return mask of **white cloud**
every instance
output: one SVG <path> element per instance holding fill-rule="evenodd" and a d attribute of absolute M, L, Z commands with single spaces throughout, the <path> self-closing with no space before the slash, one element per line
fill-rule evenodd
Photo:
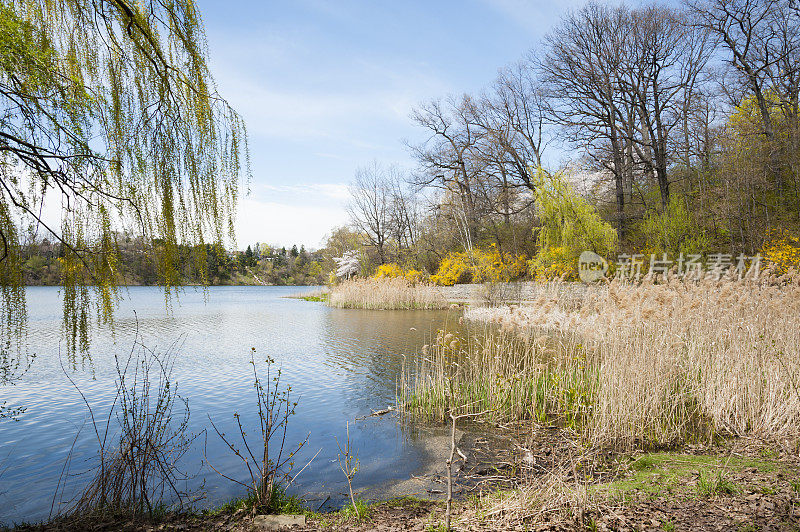
<path fill-rule="evenodd" d="M 238 206 L 236 228 L 237 244 L 241 249 L 257 241 L 281 245 L 302 244 L 309 248 L 320 248 L 325 235 L 329 233 L 333 227 L 347 223 L 345 204 L 349 196 L 348 187 L 343 183 L 300 183 L 284 185 L 259 184 L 254 187 L 251 195 L 241 199 Z"/>
<path fill-rule="evenodd" d="M 297 29 L 283 28 L 277 32 L 246 31 L 230 39 L 219 36 L 214 42 L 214 71 L 221 93 L 243 116 L 252 134 L 275 139 L 301 141 L 331 139 L 367 149 L 385 148 L 386 138 L 378 139 L 376 133 L 410 126 L 408 116 L 412 107 L 421 100 L 447 92 L 451 88 L 441 77 L 441 73 L 428 64 L 399 56 L 374 60 L 366 50 L 350 57 L 342 50 L 326 53 L 319 49 L 328 42 L 309 42 L 301 40 Z"/>
<path fill-rule="evenodd" d="M 420 85 L 380 89 L 364 89 L 342 94 L 321 90 L 277 90 L 254 80 L 228 78 L 225 83 L 224 94 L 245 119 L 251 133 L 271 138 L 298 140 L 309 140 L 317 138 L 330 138 L 363 148 L 385 148 L 362 134 L 367 124 L 392 122 L 402 127 L 409 126 L 408 116 L 413 106 L 427 94 L 438 94 L 437 90 L 419 90 Z M 352 134 L 361 129 L 362 135 Z M 434 84 L 422 82 L 421 86 Z"/>
<path fill-rule="evenodd" d="M 559 16 L 572 10 L 579 9 L 588 3 L 588 0 L 561 0 L 554 2 L 541 2 L 525 0 L 483 0 L 485 4 L 506 16 L 520 26 L 537 32 L 540 36 L 549 31 L 558 21 Z M 615 4 L 622 4 L 624 0 L 593 0 L 598 3 Z"/>

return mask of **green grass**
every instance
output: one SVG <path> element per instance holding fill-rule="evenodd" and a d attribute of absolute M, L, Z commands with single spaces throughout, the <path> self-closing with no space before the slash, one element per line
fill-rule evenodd
<path fill-rule="evenodd" d="M 793 489 L 796 493 L 800 494 L 800 479 L 792 479 L 791 481 L 790 479 L 790 484 Z"/>
<path fill-rule="evenodd" d="M 328 297 L 327 294 L 324 294 L 320 296 L 300 296 L 297 298 L 305 301 L 316 302 L 324 302 L 328 301 Z"/>
<path fill-rule="evenodd" d="M 699 495 L 707 497 L 712 497 L 722 495 L 733 495 L 739 492 L 739 488 L 733 482 L 728 479 L 726 474 L 718 469 L 715 474 L 704 470 L 698 472 L 698 483 L 697 488 Z"/>
<path fill-rule="evenodd" d="M 770 486 L 762 486 L 758 488 L 758 492 L 764 495 L 774 495 L 778 492 L 777 491 L 776 489 Z"/>
<path fill-rule="evenodd" d="M 372 505 L 368 502 L 362 499 L 356 499 L 355 503 L 355 507 L 350 503 L 345 506 L 340 512 L 341 515 L 347 519 L 358 519 L 363 520 L 368 519 L 372 509 Z"/>
<path fill-rule="evenodd" d="M 759 455 L 763 458 L 768 458 L 766 459 L 774 458 L 778 458 L 779 454 L 778 452 L 772 449 L 766 448 L 759 450 Z"/>
<path fill-rule="evenodd" d="M 269 505 L 257 507 L 257 511 L 262 513 L 304 515 L 313 515 L 311 511 L 303 500 L 295 496 L 287 494 L 282 487 L 276 486 L 273 490 L 272 497 Z M 255 496 L 251 494 L 244 497 L 236 498 L 221 505 L 221 506 L 202 512 L 211 517 L 233 513 L 240 509 L 252 509 L 256 503 Z"/>
<path fill-rule="evenodd" d="M 730 457 L 707 455 L 692 455 L 663 452 L 646 454 L 631 462 L 629 467 L 631 473 L 628 477 L 594 487 L 594 491 L 606 491 L 614 498 L 626 500 L 636 493 L 644 494 L 651 498 L 677 494 L 692 495 L 686 488 L 689 480 L 696 474 L 698 477 L 696 493 L 702 496 L 710 496 L 737 493 L 739 488 L 727 478 L 728 472 L 753 467 L 764 473 L 776 470 L 775 463 L 764 460 L 757 460 L 739 457 Z"/>

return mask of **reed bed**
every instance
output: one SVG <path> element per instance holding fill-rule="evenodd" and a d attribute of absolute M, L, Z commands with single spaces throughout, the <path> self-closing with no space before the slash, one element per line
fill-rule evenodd
<path fill-rule="evenodd" d="M 339 308 L 353 308 L 377 310 L 436 309 L 443 309 L 448 307 L 448 303 L 437 288 L 431 285 L 420 283 L 415 284 L 403 278 L 367 278 L 361 279 L 357 278 L 343 282 L 331 289 L 328 301 L 328 305 Z"/>
<path fill-rule="evenodd" d="M 582 347 L 573 340 L 542 336 L 537 338 L 517 335 L 487 328 L 483 334 L 457 335 L 440 330 L 432 343 L 423 347 L 422 357 L 414 371 L 404 370 L 403 378 L 405 385 L 401 386 L 398 401 L 403 414 L 428 420 L 445 421 L 452 407 L 458 414 L 484 412 L 483 419 L 499 423 L 528 419 L 543 422 L 557 418 L 570 426 L 577 426 L 587 418 L 597 374 L 580 356 L 569 356 L 570 353 L 582 353 Z"/>
<path fill-rule="evenodd" d="M 451 407 L 462 412 L 492 410 L 488 416 L 496 421 L 526 419 L 553 422 L 573 429 L 591 443 L 619 448 L 675 446 L 688 441 L 710 441 L 717 435 L 754 435 L 798 442 L 800 428 L 800 275 L 777 277 L 764 276 L 761 281 L 645 282 L 638 285 L 615 283 L 584 289 L 579 298 L 564 296 L 569 291 L 553 288 L 529 306 L 469 309 L 465 318 L 493 325 L 484 334 L 461 338 L 442 330 L 424 350 L 418 367 L 408 372 L 398 400 L 407 415 L 442 419 Z"/>

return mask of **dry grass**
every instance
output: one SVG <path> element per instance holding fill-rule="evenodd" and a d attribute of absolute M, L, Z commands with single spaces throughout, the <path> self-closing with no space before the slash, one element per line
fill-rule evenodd
<path fill-rule="evenodd" d="M 474 509 L 467 509 L 459 517 L 457 524 L 465 529 L 469 529 L 476 524 L 489 525 L 492 530 L 524 530 L 536 524 L 562 525 L 564 530 L 574 526 L 585 525 L 585 516 L 588 509 L 597 505 L 598 501 L 591 498 L 585 485 L 567 481 L 562 473 L 549 473 L 535 482 L 515 490 L 494 492 L 481 495 Z"/>
<path fill-rule="evenodd" d="M 754 435 L 798 442 L 800 424 L 800 276 L 784 276 L 778 279 L 768 277 L 759 283 L 747 281 L 644 283 L 640 285 L 610 284 L 582 290 L 579 298 L 567 296 L 568 291 L 552 285 L 534 304 L 518 308 L 472 309 L 465 314 L 468 319 L 495 323 L 496 329 L 482 338 L 457 338 L 444 332 L 426 349 L 423 360 L 399 399 L 408 413 L 437 418 L 452 405 L 470 405 L 461 411 L 493 409 L 492 417 L 506 419 L 546 419 L 574 429 L 592 444 L 627 449 L 640 446 L 672 446 L 694 440 L 711 440 L 715 434 Z"/>
<path fill-rule="evenodd" d="M 437 288 L 431 285 L 423 284 L 414 284 L 402 278 L 370 278 L 358 279 L 346 281 L 332 288 L 329 297 L 329 305 L 338 308 L 354 308 L 378 310 L 417 309 L 443 309 L 448 307 L 448 303 Z"/>

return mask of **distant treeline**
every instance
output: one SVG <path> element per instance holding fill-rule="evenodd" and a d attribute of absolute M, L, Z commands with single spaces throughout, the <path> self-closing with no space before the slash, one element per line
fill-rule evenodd
<path fill-rule="evenodd" d="M 245 251 L 229 251 L 218 245 L 206 244 L 202 250 L 199 246 L 178 245 L 175 261 L 178 272 L 178 281 L 183 284 L 240 285 L 311 285 L 322 284 L 327 278 L 327 270 L 323 273 L 323 251 L 308 251 L 302 246 L 283 247 L 279 248 L 261 244 L 249 245 Z M 149 245 L 140 239 L 122 235 L 117 238 L 117 266 L 120 284 L 131 285 L 163 285 L 157 262 L 163 258 L 151 250 L 160 248 L 158 240 Z M 26 285 L 60 286 L 62 280 L 62 262 L 65 252 L 62 244 L 45 239 L 23 246 L 24 261 L 23 272 Z M 205 257 L 205 272 L 198 264 L 196 258 L 198 254 Z"/>

